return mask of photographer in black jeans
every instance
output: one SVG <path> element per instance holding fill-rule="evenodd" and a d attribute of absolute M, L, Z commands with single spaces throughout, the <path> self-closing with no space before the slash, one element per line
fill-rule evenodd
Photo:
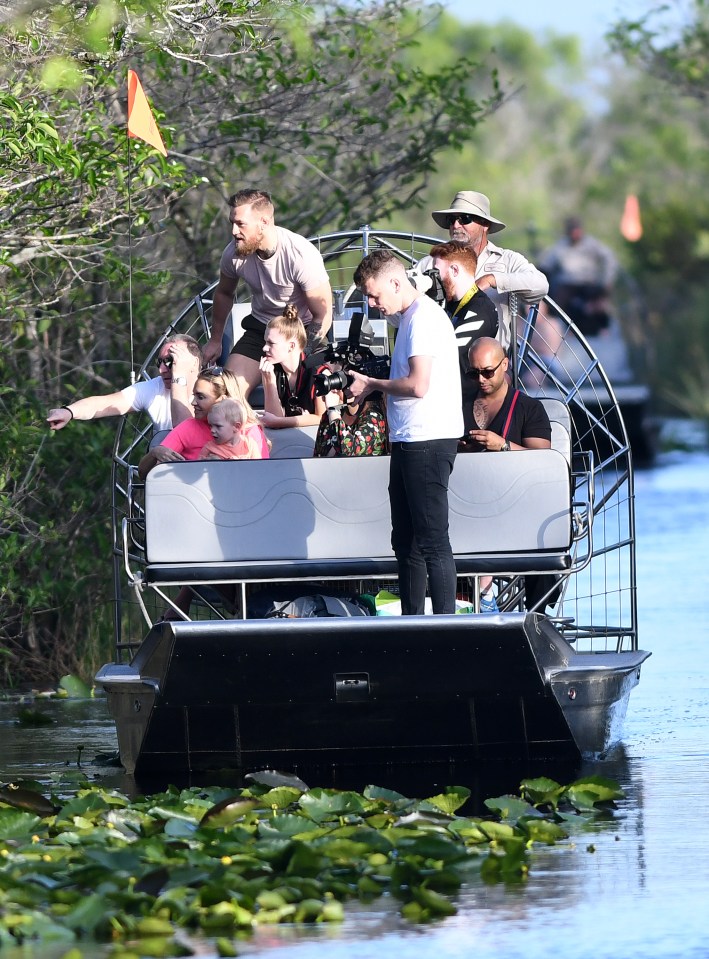
<path fill-rule="evenodd" d="M 400 315 L 389 380 L 379 379 L 352 372 L 349 394 L 360 401 L 378 389 L 386 396 L 391 448 L 391 461 L 389 490 L 392 520 L 392 546 L 398 562 L 402 614 L 423 614 L 427 579 L 434 613 L 455 613 L 456 570 L 448 533 L 448 485 L 456 454 L 457 440 L 463 430 L 458 352 L 452 325 L 442 308 L 413 287 L 400 260 L 391 251 L 379 249 L 366 256 L 353 275 L 356 285 L 383 316 Z"/>

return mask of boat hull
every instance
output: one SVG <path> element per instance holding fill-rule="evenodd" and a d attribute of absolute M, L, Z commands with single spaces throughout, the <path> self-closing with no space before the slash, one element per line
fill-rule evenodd
<path fill-rule="evenodd" d="M 583 655 L 583 671 L 572 672 L 576 654 L 544 615 L 515 613 L 490 616 L 376 617 L 361 619 L 259 620 L 217 622 L 162 623 L 151 631 L 130 665 L 107 665 L 97 674 L 117 727 L 121 760 L 129 773 L 190 772 L 228 767 L 243 770 L 273 766 L 294 768 L 307 764 L 368 765 L 373 763 L 468 762 L 505 759 L 568 758 L 584 753 L 601 753 L 611 742 L 617 727 L 608 717 L 623 714 L 630 690 L 636 683 L 645 653 Z M 571 668 L 576 691 L 571 697 L 564 683 Z"/>

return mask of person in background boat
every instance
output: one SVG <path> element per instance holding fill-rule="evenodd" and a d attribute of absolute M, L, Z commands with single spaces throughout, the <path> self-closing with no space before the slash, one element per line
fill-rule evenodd
<path fill-rule="evenodd" d="M 194 418 L 183 422 L 141 459 L 138 468 L 139 476 L 144 479 L 150 470 L 159 463 L 177 462 L 199 459 L 202 449 L 212 438 L 207 418 L 212 407 L 226 397 L 239 400 L 244 406 L 247 426 L 244 432 L 252 438 L 260 448 L 262 458 L 269 458 L 268 442 L 255 414 L 241 393 L 239 383 L 234 375 L 220 367 L 213 367 L 201 371 L 195 385 L 192 403 L 195 413 Z"/>
<path fill-rule="evenodd" d="M 59 408 L 50 409 L 47 420 L 52 430 L 61 430 L 72 420 L 90 420 L 112 416 L 124 415 L 133 412 L 147 412 L 156 432 L 167 431 L 192 416 L 191 399 L 195 382 L 202 364 L 202 354 L 197 341 L 189 335 L 177 334 L 165 340 L 158 353 L 158 375 L 146 381 L 140 381 L 117 392 L 81 398 Z"/>
<path fill-rule="evenodd" d="M 511 339 L 510 294 L 517 294 L 517 313 L 524 315 L 549 292 L 547 277 L 520 253 L 499 247 L 489 241 L 488 236 L 502 231 L 506 225 L 491 214 L 489 197 L 474 191 L 461 191 L 456 194 L 449 208 L 432 212 L 432 217 L 438 226 L 448 230 L 451 240 L 463 243 L 471 248 L 477 256 L 477 265 L 474 278 L 479 290 L 483 291 L 490 297 L 497 309 L 499 321 L 497 337 L 506 349 Z M 420 285 L 417 275 L 431 267 L 431 257 L 424 257 L 416 266 L 412 279 Z"/>
<path fill-rule="evenodd" d="M 207 418 L 213 440 L 204 445 L 199 458 L 206 460 L 262 459 L 262 452 L 260 446 L 242 430 L 247 416 L 244 407 L 239 401 L 227 397 L 214 404 L 209 411 Z"/>
<path fill-rule="evenodd" d="M 608 327 L 611 321 L 610 299 L 619 269 L 619 263 L 614 253 L 596 238 L 585 233 L 582 222 L 578 217 L 572 216 L 565 221 L 564 236 L 553 246 L 543 253 L 540 259 L 540 267 L 549 279 L 551 296 L 568 315 L 585 335 L 596 335 Z"/>
<path fill-rule="evenodd" d="M 455 460 L 457 443 L 463 429 L 458 351 L 451 322 L 442 308 L 412 285 L 401 260 L 391 250 L 377 249 L 364 258 L 354 273 L 354 282 L 373 308 L 377 308 L 384 317 L 398 316 L 398 330 L 392 356 L 390 379 L 377 379 L 352 370 L 348 395 L 361 403 L 371 392 L 380 391 L 386 396 L 391 454 L 389 491 L 392 521 L 392 547 L 397 560 L 403 615 L 424 614 L 427 578 L 434 613 L 455 613 L 456 569 L 448 533 L 448 486 Z"/>
<path fill-rule="evenodd" d="M 430 252 L 434 269 L 438 270 L 446 297 L 445 309 L 453 324 L 459 352 L 463 405 L 474 390 L 473 380 L 465 375 L 469 367 L 469 349 L 473 342 L 482 336 L 495 337 L 498 329 L 498 315 L 494 304 L 485 292 L 479 289 L 475 281 L 475 274 L 477 267 L 477 256 L 471 247 L 459 241 L 451 241 L 434 246 Z"/>
<path fill-rule="evenodd" d="M 475 393 L 464 409 L 465 434 L 459 445 L 459 452 L 473 452 L 547 449 L 551 447 L 551 425 L 544 406 L 540 401 L 512 388 L 507 373 L 509 362 L 505 351 L 497 340 L 489 337 L 481 337 L 472 344 L 469 351 L 469 370 L 466 375 L 478 383 Z M 488 613 L 497 612 L 498 608 L 494 594 L 492 577 L 485 576 L 480 579 L 481 596 L 480 611 Z"/>
<path fill-rule="evenodd" d="M 287 305 L 282 314 L 269 321 L 266 327 L 259 366 L 262 379 L 264 398 L 264 410 L 260 420 L 265 427 L 279 429 L 318 425 L 325 410 L 325 398 L 316 395 L 314 377 L 326 368 L 320 354 L 316 353 L 306 355 L 307 334 L 295 305 Z"/>
<path fill-rule="evenodd" d="M 321 419 L 316 437 L 313 456 L 318 457 L 355 456 L 370 456 L 385 455 L 389 453 L 388 432 L 384 396 L 379 392 L 369 394 L 361 404 L 352 399 L 346 399 L 343 392 L 333 390 L 325 396 L 326 409 Z M 328 368 L 335 372 L 342 367 L 338 364 L 328 364 Z"/>
<path fill-rule="evenodd" d="M 245 189 L 232 195 L 229 200 L 232 239 L 222 253 L 219 281 L 213 297 L 211 338 L 204 348 L 205 362 L 218 361 L 221 356 L 224 328 L 233 304 L 238 279 L 243 279 L 251 292 L 251 313 L 241 321 L 244 333 L 234 346 L 225 366 L 240 379 L 245 398 L 260 380 L 260 361 L 264 344 L 265 327 L 269 320 L 282 314 L 287 304 L 295 304 L 308 332 L 308 343 L 313 350 L 323 343 L 332 322 L 333 299 L 331 287 L 322 256 L 315 246 L 302 236 L 275 225 L 275 208 L 270 195 L 263 190 Z"/>

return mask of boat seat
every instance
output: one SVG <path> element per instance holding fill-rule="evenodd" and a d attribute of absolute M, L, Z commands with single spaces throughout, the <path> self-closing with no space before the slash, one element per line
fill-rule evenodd
<path fill-rule="evenodd" d="M 569 410 L 565 403 L 559 399 L 547 397 L 538 397 L 546 411 L 550 421 L 552 430 L 551 441 L 551 447 L 564 455 L 568 463 L 571 463 L 572 448 L 571 439 L 571 419 Z"/>
<path fill-rule="evenodd" d="M 271 444 L 270 453 L 270 459 L 307 458 L 311 458 L 313 454 L 318 427 L 313 426 L 309 427 L 302 427 L 282 429 L 265 429 L 264 431 Z"/>
<path fill-rule="evenodd" d="M 397 573 L 390 542 L 390 514 L 388 492 L 389 457 L 347 457 L 242 461 L 200 461 L 157 465 L 146 479 L 146 581 L 166 583 L 379 576 Z M 563 571 L 571 567 L 572 524 L 570 471 L 563 453 L 550 449 L 512 452 L 503 456 L 463 455 L 457 457 L 449 488 L 450 535 L 459 574 Z"/>

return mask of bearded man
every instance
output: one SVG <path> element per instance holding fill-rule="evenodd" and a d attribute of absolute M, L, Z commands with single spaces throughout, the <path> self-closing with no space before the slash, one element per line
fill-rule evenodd
<path fill-rule="evenodd" d="M 214 292 L 211 337 L 203 352 L 206 362 L 213 362 L 221 356 L 224 327 L 233 306 L 238 279 L 243 279 L 251 291 L 251 313 L 242 320 L 243 335 L 237 340 L 226 363 L 226 368 L 239 378 L 245 397 L 261 381 L 260 360 L 262 355 L 266 325 L 271 319 L 283 315 L 286 305 L 294 304 L 305 326 L 311 349 L 323 343 L 332 322 L 333 297 L 329 279 L 321 254 L 307 239 L 275 224 L 275 209 L 270 194 L 262 190 L 244 189 L 229 197 L 232 239 L 223 251 L 220 266 L 220 280 Z"/>

